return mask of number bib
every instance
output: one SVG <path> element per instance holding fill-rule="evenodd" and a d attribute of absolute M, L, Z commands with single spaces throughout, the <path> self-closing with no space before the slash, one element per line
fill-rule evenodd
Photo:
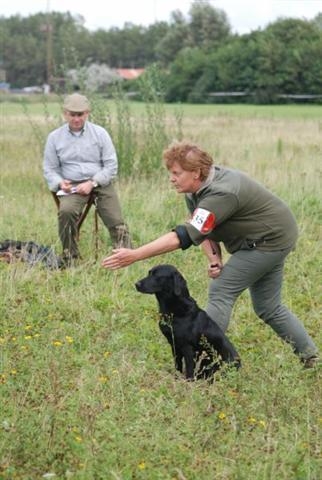
<path fill-rule="evenodd" d="M 190 221 L 190 224 L 197 229 L 200 233 L 204 234 L 208 234 L 209 233 L 214 229 L 215 225 L 215 215 L 211 212 L 202 208 L 197 208 L 193 213 L 192 217 Z"/>

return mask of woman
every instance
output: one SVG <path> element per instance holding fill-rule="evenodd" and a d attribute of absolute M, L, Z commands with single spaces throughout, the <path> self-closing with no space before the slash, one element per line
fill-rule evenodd
<path fill-rule="evenodd" d="M 178 249 L 186 249 L 193 245 L 201 245 L 209 261 L 208 273 L 211 279 L 210 283 L 208 304 L 206 310 L 210 317 L 217 322 L 224 332 L 227 329 L 233 306 L 237 298 L 245 289 L 249 289 L 254 310 L 257 315 L 275 330 L 281 338 L 289 343 L 306 367 L 313 367 L 318 361 L 317 348 L 297 317 L 281 303 L 281 294 L 284 263 L 287 256 L 295 246 L 298 234 L 295 218 L 285 203 L 258 183 L 239 171 L 214 166 L 212 157 L 196 145 L 186 142 L 176 142 L 163 152 L 163 158 L 170 175 L 170 181 L 179 193 L 184 193 L 187 206 L 191 216 L 189 221 L 155 240 L 135 249 L 118 249 L 102 261 L 103 267 L 114 270 L 131 264 L 138 261 Z M 223 267 L 219 242 L 223 243 L 226 249 L 232 255 Z"/>

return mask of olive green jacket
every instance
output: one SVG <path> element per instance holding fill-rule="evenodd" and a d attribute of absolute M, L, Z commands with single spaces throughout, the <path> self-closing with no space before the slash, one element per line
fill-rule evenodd
<path fill-rule="evenodd" d="M 289 208 L 283 201 L 259 183 L 240 171 L 219 167 L 215 167 L 201 187 L 196 193 L 184 195 L 189 210 L 193 218 L 185 224 L 187 231 L 193 243 L 198 246 L 206 237 L 217 242 L 223 242 L 227 251 L 231 253 L 241 249 L 257 248 L 264 251 L 273 251 L 285 249 L 291 249 L 295 246 L 298 235 L 296 220 Z M 202 231 L 193 219 L 198 213 L 199 208 L 204 215 L 204 211 L 213 213 L 209 217 L 211 228 L 209 232 Z"/>

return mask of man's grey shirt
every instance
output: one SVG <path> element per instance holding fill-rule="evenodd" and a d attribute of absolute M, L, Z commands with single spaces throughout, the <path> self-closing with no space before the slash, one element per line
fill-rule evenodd
<path fill-rule="evenodd" d="M 112 141 L 106 130 L 102 127 L 93 123 L 86 121 L 83 129 L 80 134 L 72 132 L 67 123 L 55 130 L 51 132 L 48 136 L 45 148 L 43 169 L 45 178 L 51 191 L 57 191 L 62 180 L 65 179 L 77 183 L 92 179 L 102 186 L 109 184 L 112 179 L 116 177 L 118 169 L 117 155 Z"/>

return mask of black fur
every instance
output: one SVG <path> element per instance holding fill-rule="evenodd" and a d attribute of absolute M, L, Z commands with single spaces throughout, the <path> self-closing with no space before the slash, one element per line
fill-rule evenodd
<path fill-rule="evenodd" d="M 48 268 L 53 269 L 62 268 L 63 264 L 61 259 L 57 256 L 52 248 L 47 246 L 37 244 L 32 241 L 22 241 L 6 239 L 6 240 L 0 242 L 0 257 L 6 258 L 8 263 L 14 260 L 20 260 L 29 264 L 34 265 L 41 262 L 43 264 Z"/>
<path fill-rule="evenodd" d="M 184 360 L 186 378 L 190 380 L 202 378 L 212 378 L 213 374 L 226 362 L 240 368 L 240 358 L 233 345 L 214 321 L 209 317 L 205 311 L 199 308 L 195 300 L 191 297 L 185 280 L 179 271 L 173 265 L 158 265 L 150 270 L 148 276 L 138 281 L 135 285 L 137 290 L 142 293 L 155 294 L 159 305 L 160 318 L 159 327 L 171 346 L 176 368 L 182 373 Z"/>

